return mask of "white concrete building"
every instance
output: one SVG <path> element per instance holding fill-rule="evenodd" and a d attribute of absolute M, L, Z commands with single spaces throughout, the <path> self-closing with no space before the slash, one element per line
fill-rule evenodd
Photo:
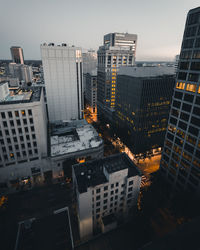
<path fill-rule="evenodd" d="M 99 47 L 98 54 L 97 84 L 98 86 L 97 90 L 98 94 L 97 96 L 98 114 L 99 118 L 103 116 L 108 120 L 113 121 L 116 104 L 116 99 L 117 77 L 117 73 L 120 67 L 129 66 L 133 66 L 135 63 L 136 50 L 137 42 L 137 34 L 119 33 L 110 33 L 104 36 L 104 45 Z"/>
<path fill-rule="evenodd" d="M 47 157 L 47 126 L 46 109 L 44 104 L 44 100 L 42 88 L 38 87 L 32 88 L 16 88 L 8 91 L 8 85 L 6 83 L 0 86 L 1 87 L 0 92 L 3 87 L 7 89 L 4 93 L 4 97 L 0 99 L 0 183 L 7 183 L 14 180 L 17 182 L 22 178 L 27 176 L 31 177 L 31 167 L 36 167 L 35 162 L 39 162 L 43 159 Z"/>
<path fill-rule="evenodd" d="M 60 45 L 57 46 L 52 43 L 48 45 L 45 44 L 41 45 L 41 54 L 43 66 L 44 73 L 44 77 L 46 89 L 49 118 L 50 122 L 61 120 L 66 120 L 83 119 L 83 87 L 82 64 L 82 54 L 81 49 L 74 46 L 70 47 L 65 44 Z"/>
<path fill-rule="evenodd" d="M 113 228 L 114 223 L 112 219 L 110 227 L 107 225 L 101 225 L 105 222 L 104 218 L 112 214 L 118 219 L 127 219 L 132 208 L 137 205 L 138 196 L 140 188 L 141 178 L 141 174 L 139 170 L 125 153 L 110 156 L 102 159 L 91 161 L 85 163 L 74 165 L 72 169 L 74 189 L 77 202 L 78 217 L 80 236 L 81 239 L 86 239 L 92 237 L 93 231 L 96 227 L 101 227 L 103 233 L 109 228 Z"/>

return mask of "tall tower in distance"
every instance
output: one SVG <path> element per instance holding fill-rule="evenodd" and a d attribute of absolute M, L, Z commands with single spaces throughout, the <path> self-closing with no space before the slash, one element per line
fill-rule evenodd
<path fill-rule="evenodd" d="M 84 108 L 83 99 L 83 90 L 82 57 L 82 53 L 81 49 L 73 46 L 71 47 L 64 43 L 61 45 L 54 45 L 54 43 L 50 43 L 49 45 L 45 44 L 41 45 L 41 53 L 44 75 L 47 97 L 47 101 L 49 117 L 50 122 L 62 120 L 75 120 L 83 118 L 83 106 Z"/>
<path fill-rule="evenodd" d="M 126 66 L 130 66 L 134 65 L 135 61 L 135 57 L 137 40 L 137 35 L 133 34 L 123 33 L 110 33 L 104 36 L 104 46 L 99 47 L 98 54 L 98 62 L 97 83 L 98 85 L 97 90 L 97 94 L 98 116 L 104 115 L 105 118 L 112 121 L 113 117 L 113 113 L 115 109 L 117 77 L 117 74 L 119 67 Z"/>
<path fill-rule="evenodd" d="M 187 189 L 193 193 L 200 193 L 200 7 L 189 10 L 187 17 L 183 39 L 180 56 L 177 73 L 176 85 L 174 91 L 170 114 L 168 124 L 168 128 L 166 133 L 164 149 L 163 151 L 160 168 L 162 174 L 164 175 L 171 185 L 182 192 Z"/>
<path fill-rule="evenodd" d="M 13 46 L 10 48 L 12 60 L 14 63 L 20 64 L 24 64 L 24 60 L 23 49 L 21 47 L 15 46 Z"/>

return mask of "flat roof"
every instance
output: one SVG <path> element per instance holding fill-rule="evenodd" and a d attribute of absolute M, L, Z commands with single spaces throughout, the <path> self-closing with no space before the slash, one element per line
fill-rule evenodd
<path fill-rule="evenodd" d="M 63 121 L 52 124 L 51 145 L 51 156 L 54 157 L 85 150 L 98 147 L 99 146 L 103 143 L 103 140 L 101 139 L 96 131 L 93 126 L 89 124 L 84 120 L 79 120 L 75 121 Z"/>
<path fill-rule="evenodd" d="M 24 103 L 31 102 L 40 101 L 41 93 L 41 87 L 27 87 L 25 88 L 20 88 L 12 89 L 14 88 L 9 89 L 10 94 L 2 101 L 0 101 L 0 104 L 7 104 Z"/>
<path fill-rule="evenodd" d="M 72 249 L 72 241 L 70 231 L 70 224 L 69 226 L 70 220 L 66 210 L 57 214 L 53 214 L 39 219 L 34 219 L 33 217 L 32 223 L 28 220 L 21 224 L 20 229 L 17 250 L 23 249 L 42 250 L 57 250 L 55 249 L 61 250 Z"/>
<path fill-rule="evenodd" d="M 113 173 L 128 168 L 128 177 L 135 176 L 139 175 L 140 177 L 142 175 L 140 171 L 137 166 L 133 163 L 125 153 L 120 153 L 122 154 L 111 155 L 111 156 L 100 159 L 84 162 L 86 163 L 77 164 L 73 166 L 77 182 L 79 192 L 82 193 L 86 192 L 88 187 L 92 187 L 105 183 L 109 182 L 108 181 L 103 170 L 105 167 L 108 173 Z"/>
<path fill-rule="evenodd" d="M 120 67 L 118 74 L 119 75 L 124 75 L 132 77 L 139 77 L 143 78 L 148 77 L 157 77 L 167 75 L 175 75 L 175 71 L 174 67 L 162 66 L 144 67 L 126 66 L 122 66 L 124 67 Z"/>

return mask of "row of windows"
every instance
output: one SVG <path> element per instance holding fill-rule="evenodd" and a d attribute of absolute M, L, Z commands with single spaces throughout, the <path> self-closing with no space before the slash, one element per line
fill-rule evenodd
<path fill-rule="evenodd" d="M 192 51 L 193 50 L 189 50 L 185 51 L 182 51 L 180 55 L 180 59 L 192 59 L 190 58 L 195 59 L 200 59 L 200 50 L 196 50 Z"/>
<path fill-rule="evenodd" d="M 6 130 L 4 131 L 6 136 L 12 136 L 17 134 L 17 130 L 15 129 L 11 129 L 9 133 L 9 130 L 8 129 L 4 129 Z M 35 130 L 34 126 L 31 126 L 30 128 L 31 132 L 34 132 Z M 24 131 L 28 133 L 29 131 L 28 126 L 27 129 L 26 126 L 24 129 L 26 130 Z M 20 127 L 18 130 L 20 134 L 22 130 L 22 129 Z M 3 134 L 1 130 L 0 132 L 0 136 L 3 136 Z M 12 135 L 10 135 L 10 132 L 11 132 Z"/>
<path fill-rule="evenodd" d="M 15 117 L 19 117 L 20 115 L 21 112 L 21 116 L 25 117 L 26 115 L 26 111 L 24 110 L 20 110 L 22 111 L 14 111 L 14 113 Z M 7 113 L 9 118 L 13 118 L 13 112 L 9 111 Z M 6 119 L 6 112 L 1 112 L 1 115 L 2 119 Z M 28 109 L 27 113 L 28 113 L 29 116 L 32 116 L 32 110 Z"/>
<path fill-rule="evenodd" d="M 8 127 L 8 122 L 7 121 L 3 121 L 3 125 L 5 129 L 6 128 Z M 15 125 L 13 120 L 10 120 L 9 122 L 11 127 L 14 127 Z M 28 123 L 27 124 L 27 120 L 25 117 L 23 120 L 22 118 L 23 124 L 23 125 L 27 125 Z M 17 125 L 20 126 L 21 126 L 21 120 L 17 119 L 16 122 Z M 30 124 L 33 124 L 33 118 L 30 118 L 29 120 Z"/>
<path fill-rule="evenodd" d="M 16 152 L 16 157 L 14 153 L 10 153 L 9 156 L 7 154 L 3 154 L 3 158 L 2 160 L 0 155 L 0 162 L 5 162 L 9 160 L 10 157 L 10 160 L 15 160 L 15 156 L 18 160 L 19 159 L 23 157 L 27 157 L 28 155 L 31 156 L 34 154 L 38 154 L 38 150 L 36 149 L 32 150 L 24 151 L 22 151 L 22 155 L 20 152 Z"/>

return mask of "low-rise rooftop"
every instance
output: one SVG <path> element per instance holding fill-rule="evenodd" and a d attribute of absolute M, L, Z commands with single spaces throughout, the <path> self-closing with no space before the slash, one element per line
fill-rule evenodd
<path fill-rule="evenodd" d="M 1 104 L 7 105 L 8 104 L 25 103 L 29 102 L 40 101 L 41 93 L 41 87 L 29 87 L 25 88 L 21 88 L 9 89 L 9 94 L 2 100 L 0 100 L 0 104 L 3 105 Z"/>
<path fill-rule="evenodd" d="M 42 250 L 53 250 L 57 249 L 61 250 L 72 249 L 72 242 L 70 224 L 70 219 L 68 215 L 67 211 L 62 211 L 39 219 L 35 219 L 35 218 L 25 221 L 20 225 L 19 236 L 16 247 L 17 250 L 23 249 Z"/>
<path fill-rule="evenodd" d="M 105 175 L 103 169 L 104 171 L 104 167 L 108 173 L 111 174 L 118 171 L 129 168 L 128 169 L 128 177 L 140 175 L 138 176 L 142 176 L 140 171 L 137 167 L 129 158 L 125 153 L 120 153 L 122 154 L 118 154 L 107 157 L 101 159 L 89 161 L 81 164 L 77 164 L 73 166 L 74 171 L 76 178 L 79 192 L 82 193 L 86 192 L 88 187 L 93 187 L 102 184 L 107 183 L 108 181 Z"/>
<path fill-rule="evenodd" d="M 95 148 L 101 145 L 103 142 L 94 128 L 84 120 L 79 120 L 75 121 L 67 122 L 69 121 L 63 121 L 52 124 L 51 145 L 51 156 L 54 157 L 63 155 L 79 151 L 87 150 L 88 149 Z"/>

